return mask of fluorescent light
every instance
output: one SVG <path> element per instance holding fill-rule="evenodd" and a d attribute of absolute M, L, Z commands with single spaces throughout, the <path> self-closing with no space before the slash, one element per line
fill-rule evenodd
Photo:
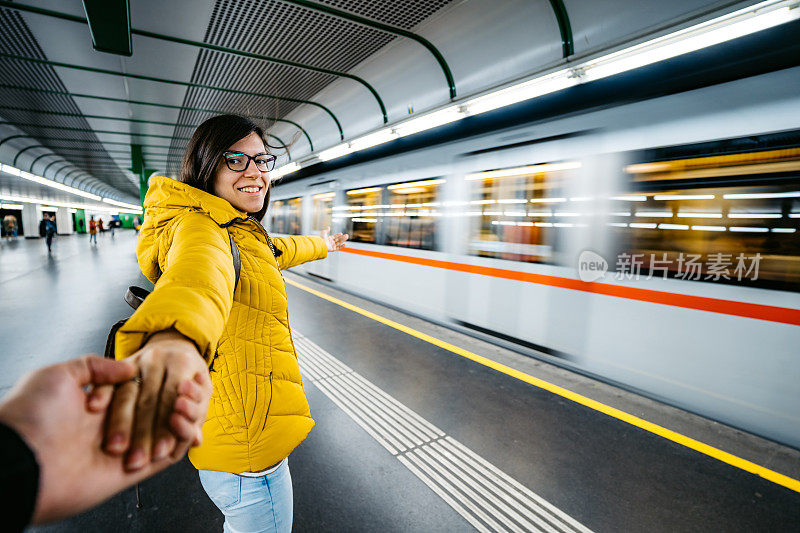
<path fill-rule="evenodd" d="M 99 212 L 118 213 L 120 209 L 98 205 L 77 204 L 77 203 L 48 200 L 40 198 L 24 197 L 2 194 L 0 198 L 2 200 L 13 202 L 37 204 L 45 206 L 51 206 L 57 208 L 61 207 L 78 209 L 82 209 Z M 135 214 L 142 214 L 142 209 L 138 208 L 130 211 Z"/>
<path fill-rule="evenodd" d="M 553 223 L 553 226 L 556 227 L 575 227 L 575 224 L 571 223 Z"/>
<path fill-rule="evenodd" d="M 4 203 L 0 203 L 0 208 L 8 210 L 22 210 L 24 205 L 20 204 Z"/>
<path fill-rule="evenodd" d="M 527 216 L 532 217 L 548 217 L 552 216 L 552 213 L 548 211 L 543 211 L 545 212 L 529 212 Z"/>
<path fill-rule="evenodd" d="M 317 157 L 322 161 L 328 161 L 348 154 L 353 151 L 350 147 L 348 143 L 342 143 L 319 153 Z"/>
<path fill-rule="evenodd" d="M 389 128 L 386 128 L 353 140 L 350 144 L 350 148 L 354 151 L 361 150 L 385 143 L 398 137 L 398 134 Z"/>
<path fill-rule="evenodd" d="M 464 114 L 460 106 L 454 105 L 404 122 L 394 127 L 395 134 L 400 137 L 408 135 L 449 123 L 464 117 Z"/>
<path fill-rule="evenodd" d="M 780 218 L 783 216 L 779 213 L 729 213 L 727 218 L 750 219 L 771 219 Z"/>
<path fill-rule="evenodd" d="M 490 171 L 486 171 L 468 174 L 465 178 L 467 180 L 490 179 L 518 176 L 524 175 L 567 170 L 581 168 L 582 163 L 575 161 L 573 162 L 549 163 L 533 165 Z"/>
<path fill-rule="evenodd" d="M 387 187 L 390 190 L 402 189 L 407 188 L 420 187 L 436 185 L 442 184 L 447 181 L 443 179 L 430 179 L 432 180 L 427 180 L 403 183 L 391 185 Z"/>
<path fill-rule="evenodd" d="M 2 165 L 2 171 L 12 175 L 19 176 L 21 175 L 21 171 L 18 169 L 9 165 Z"/>
<path fill-rule="evenodd" d="M 726 231 L 726 227 L 722 226 L 704 226 L 699 225 L 695 226 L 691 226 L 692 231 L 693 230 L 706 231 Z"/>
<path fill-rule="evenodd" d="M 640 217 L 667 217 L 671 218 L 673 216 L 672 212 L 667 211 L 663 211 L 643 212 L 635 212 L 635 216 Z"/>
<path fill-rule="evenodd" d="M 794 228 L 772 228 L 771 232 L 778 233 L 793 233 L 797 230 Z"/>
<path fill-rule="evenodd" d="M 377 192 L 383 189 L 380 187 L 370 187 L 366 188 L 350 190 L 345 193 L 350 196 L 356 195 L 367 194 L 373 192 Z"/>
<path fill-rule="evenodd" d="M 504 211 L 504 216 L 519 216 L 523 217 L 527 215 L 525 211 Z"/>
<path fill-rule="evenodd" d="M 102 201 L 113 205 L 127 208 L 136 210 L 140 210 L 141 206 L 126 203 L 107 198 L 103 198 Z"/>
<path fill-rule="evenodd" d="M 583 71 L 583 81 L 592 81 L 641 67 L 728 41 L 794 20 L 800 17 L 797 9 L 791 9 L 794 2 L 785 0 L 781 1 L 770 0 L 740 10 L 619 51 L 582 64 L 577 67 Z"/>
<path fill-rule="evenodd" d="M 631 223 L 630 222 L 629 227 L 635 228 L 648 229 L 655 229 L 657 228 L 657 224 L 653 223 Z"/>
<path fill-rule="evenodd" d="M 497 202 L 494 200 L 489 199 L 487 200 L 478 200 L 470 201 L 469 204 L 474 205 L 482 205 L 493 204 Z"/>
<path fill-rule="evenodd" d="M 535 198 L 530 200 L 531 203 L 558 203 L 567 202 L 566 198 L 562 198 L 559 197 L 555 198 Z"/>
<path fill-rule="evenodd" d="M 331 199 L 335 197 L 335 192 L 328 192 L 330 193 L 325 193 L 317 194 L 312 196 L 313 199 Z"/>
<path fill-rule="evenodd" d="M 528 202 L 527 199 L 500 199 L 497 203 L 504 204 L 525 204 Z"/>
<path fill-rule="evenodd" d="M 784 198 L 789 198 L 800 197 L 800 191 L 793 191 L 795 192 L 775 193 L 747 193 L 727 194 L 723 195 L 723 199 L 761 199 Z"/>
<path fill-rule="evenodd" d="M 762 233 L 770 231 L 768 228 L 758 227 L 739 227 L 733 226 L 729 228 L 729 231 L 736 232 L 755 232 Z"/>
<path fill-rule="evenodd" d="M 662 223 L 658 225 L 659 230 L 660 229 L 664 229 L 683 230 L 689 230 L 689 225 L 673 224 Z"/>
<path fill-rule="evenodd" d="M 559 71 L 483 95 L 469 100 L 464 103 L 468 115 L 474 115 L 478 114 L 554 92 L 576 85 L 580 80 L 576 77 L 571 69 L 564 69 Z"/>
<path fill-rule="evenodd" d="M 94 200 L 101 200 L 101 197 L 76 188 L 70 187 L 61 183 L 18 169 L 9 165 L 2 165 L 2 171 L 12 175 L 18 176 L 24 179 L 38 183 L 42 185 L 76 195 Z"/>
<path fill-rule="evenodd" d="M 618 196 L 612 197 L 609 199 L 613 200 L 628 201 L 633 201 L 642 202 L 647 200 L 646 196 L 633 195 L 635 196 Z"/>
<path fill-rule="evenodd" d="M 553 225 L 552 223 L 540 222 L 536 222 L 534 225 L 537 227 L 553 227 Z"/>
<path fill-rule="evenodd" d="M 790 213 L 789 216 L 789 218 L 800 218 L 800 213 Z"/>
<path fill-rule="evenodd" d="M 679 217 L 686 218 L 722 218 L 722 213 L 700 213 L 684 212 L 680 212 L 676 215 Z"/>
<path fill-rule="evenodd" d="M 300 169 L 301 165 L 296 162 L 291 162 L 287 164 L 280 167 L 269 173 L 269 179 L 274 180 L 296 171 Z"/>
<path fill-rule="evenodd" d="M 628 224 L 626 223 L 622 223 L 612 222 L 614 223 L 610 223 L 606 224 L 609 226 L 616 227 L 628 227 Z"/>
<path fill-rule="evenodd" d="M 626 217 L 631 216 L 631 213 L 629 212 L 614 212 L 609 214 L 612 216 L 619 216 Z"/>
<path fill-rule="evenodd" d="M 662 195 L 655 195 L 653 200 L 691 200 L 710 199 L 714 199 L 716 195 L 695 195 L 667 194 Z"/>
<path fill-rule="evenodd" d="M 373 218 L 353 218 L 351 219 L 355 222 L 360 222 L 373 223 L 377 222 L 377 219 Z"/>

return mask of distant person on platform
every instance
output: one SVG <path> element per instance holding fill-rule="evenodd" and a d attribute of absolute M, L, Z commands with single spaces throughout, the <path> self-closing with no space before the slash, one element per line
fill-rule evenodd
<path fill-rule="evenodd" d="M 91 215 L 89 223 L 89 235 L 90 245 L 93 241 L 96 246 L 97 242 L 98 224 L 95 220 L 93 215 Z"/>
<path fill-rule="evenodd" d="M 56 227 L 55 217 L 48 214 L 44 213 L 39 225 L 39 232 L 40 236 L 45 238 L 47 247 L 49 254 L 52 250 L 52 246 L 53 238 L 56 233 L 57 228 Z"/>
<path fill-rule="evenodd" d="M 84 232 L 85 224 L 84 219 L 79 219 L 78 222 L 78 228 L 79 232 L 83 233 Z"/>
<path fill-rule="evenodd" d="M 88 356 L 38 370 L 22 378 L 0 403 L 0 518 L 3 532 L 19 533 L 30 523 L 39 524 L 56 521 L 87 510 L 126 488 L 162 470 L 182 458 L 188 448 L 200 444 L 202 427 L 212 390 L 205 366 L 200 358 L 194 369 L 194 377 L 180 382 L 176 395 L 163 399 L 170 406 L 165 414 L 174 437 L 175 446 L 172 452 L 135 470 L 124 468 L 124 456 L 108 454 L 101 449 L 107 411 L 115 385 L 133 383 L 138 387 L 137 364 Z"/>
<path fill-rule="evenodd" d="M 7 214 L 3 219 L 3 223 L 6 235 L 6 237 L 12 240 L 16 240 L 18 234 L 16 217 L 11 214 Z"/>
<path fill-rule="evenodd" d="M 133 226 L 138 236 L 139 231 L 141 227 L 141 223 L 138 217 L 134 217 L 133 222 Z"/>
<path fill-rule="evenodd" d="M 101 232 L 101 233 L 105 231 L 104 224 L 102 218 L 99 218 L 97 222 L 99 232 Z"/>

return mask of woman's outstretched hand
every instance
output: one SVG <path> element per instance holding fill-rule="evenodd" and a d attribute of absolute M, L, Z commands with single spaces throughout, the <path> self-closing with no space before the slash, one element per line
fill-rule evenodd
<path fill-rule="evenodd" d="M 113 454 L 128 453 L 124 465 L 130 470 L 137 470 L 151 462 L 175 454 L 183 454 L 189 445 L 199 445 L 201 437 L 199 430 L 207 413 L 208 400 L 211 395 L 211 383 L 206 364 L 193 343 L 176 331 L 165 331 L 154 334 L 139 351 L 127 359 L 138 367 L 141 379 L 127 382 L 116 389 L 108 414 L 105 443 L 105 450 Z"/>
<path fill-rule="evenodd" d="M 325 227 L 320 234 L 326 243 L 327 249 L 330 252 L 337 251 L 341 249 L 349 238 L 349 235 L 347 234 L 338 233 L 330 236 L 330 227 Z"/>

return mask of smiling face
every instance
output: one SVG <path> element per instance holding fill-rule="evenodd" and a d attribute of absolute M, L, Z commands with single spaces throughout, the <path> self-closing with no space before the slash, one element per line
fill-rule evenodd
<path fill-rule="evenodd" d="M 262 209 L 269 184 L 268 172 L 261 172 L 256 166 L 255 161 L 249 161 L 245 170 L 241 171 L 231 171 L 221 157 L 216 173 L 214 184 L 214 194 L 226 200 L 235 208 L 248 213 L 256 213 Z M 252 157 L 266 152 L 265 145 L 257 133 L 252 132 L 247 136 L 241 139 L 228 148 L 226 152 L 238 152 Z"/>

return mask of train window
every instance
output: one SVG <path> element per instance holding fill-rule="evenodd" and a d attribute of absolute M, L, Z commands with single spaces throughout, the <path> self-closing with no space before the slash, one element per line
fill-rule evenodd
<path fill-rule="evenodd" d="M 566 198 L 559 195 L 564 182 L 581 165 L 577 162 L 561 162 L 490 171 L 478 172 L 467 175 L 466 179 L 475 183 L 465 214 L 472 219 L 469 253 L 478 256 L 537 263 L 553 263 L 558 246 L 558 232 L 563 228 L 579 227 L 573 216 L 578 214 L 569 206 L 580 198 Z"/>
<path fill-rule="evenodd" d="M 312 231 L 319 231 L 327 227 L 332 227 L 332 208 L 335 195 L 334 191 L 333 192 L 318 194 L 312 196 Z"/>
<path fill-rule="evenodd" d="M 382 187 L 370 187 L 346 191 L 347 206 L 343 206 L 345 210 L 342 216 L 347 219 L 347 232 L 352 240 L 357 242 L 376 243 L 376 230 L 378 215 L 378 209 L 383 189 Z"/>
<path fill-rule="evenodd" d="M 289 198 L 291 199 L 278 200 L 274 201 L 270 207 L 271 211 L 271 216 L 270 231 L 277 233 L 298 235 L 302 232 L 301 215 L 301 198 Z"/>
<path fill-rule="evenodd" d="M 439 209 L 439 187 L 446 181 L 443 179 L 431 179 L 420 181 L 401 183 L 388 186 L 388 206 L 382 211 L 383 223 L 384 245 L 430 250 L 436 249 L 436 222 L 441 215 Z"/>
<path fill-rule="evenodd" d="M 609 224 L 616 235 L 617 275 L 645 274 L 654 277 L 670 277 L 684 280 L 717 282 L 787 290 L 800 291 L 800 176 L 800 148 L 638 163 L 627 166 L 625 170 L 633 186 L 625 195 L 612 198 L 613 206 Z"/>

